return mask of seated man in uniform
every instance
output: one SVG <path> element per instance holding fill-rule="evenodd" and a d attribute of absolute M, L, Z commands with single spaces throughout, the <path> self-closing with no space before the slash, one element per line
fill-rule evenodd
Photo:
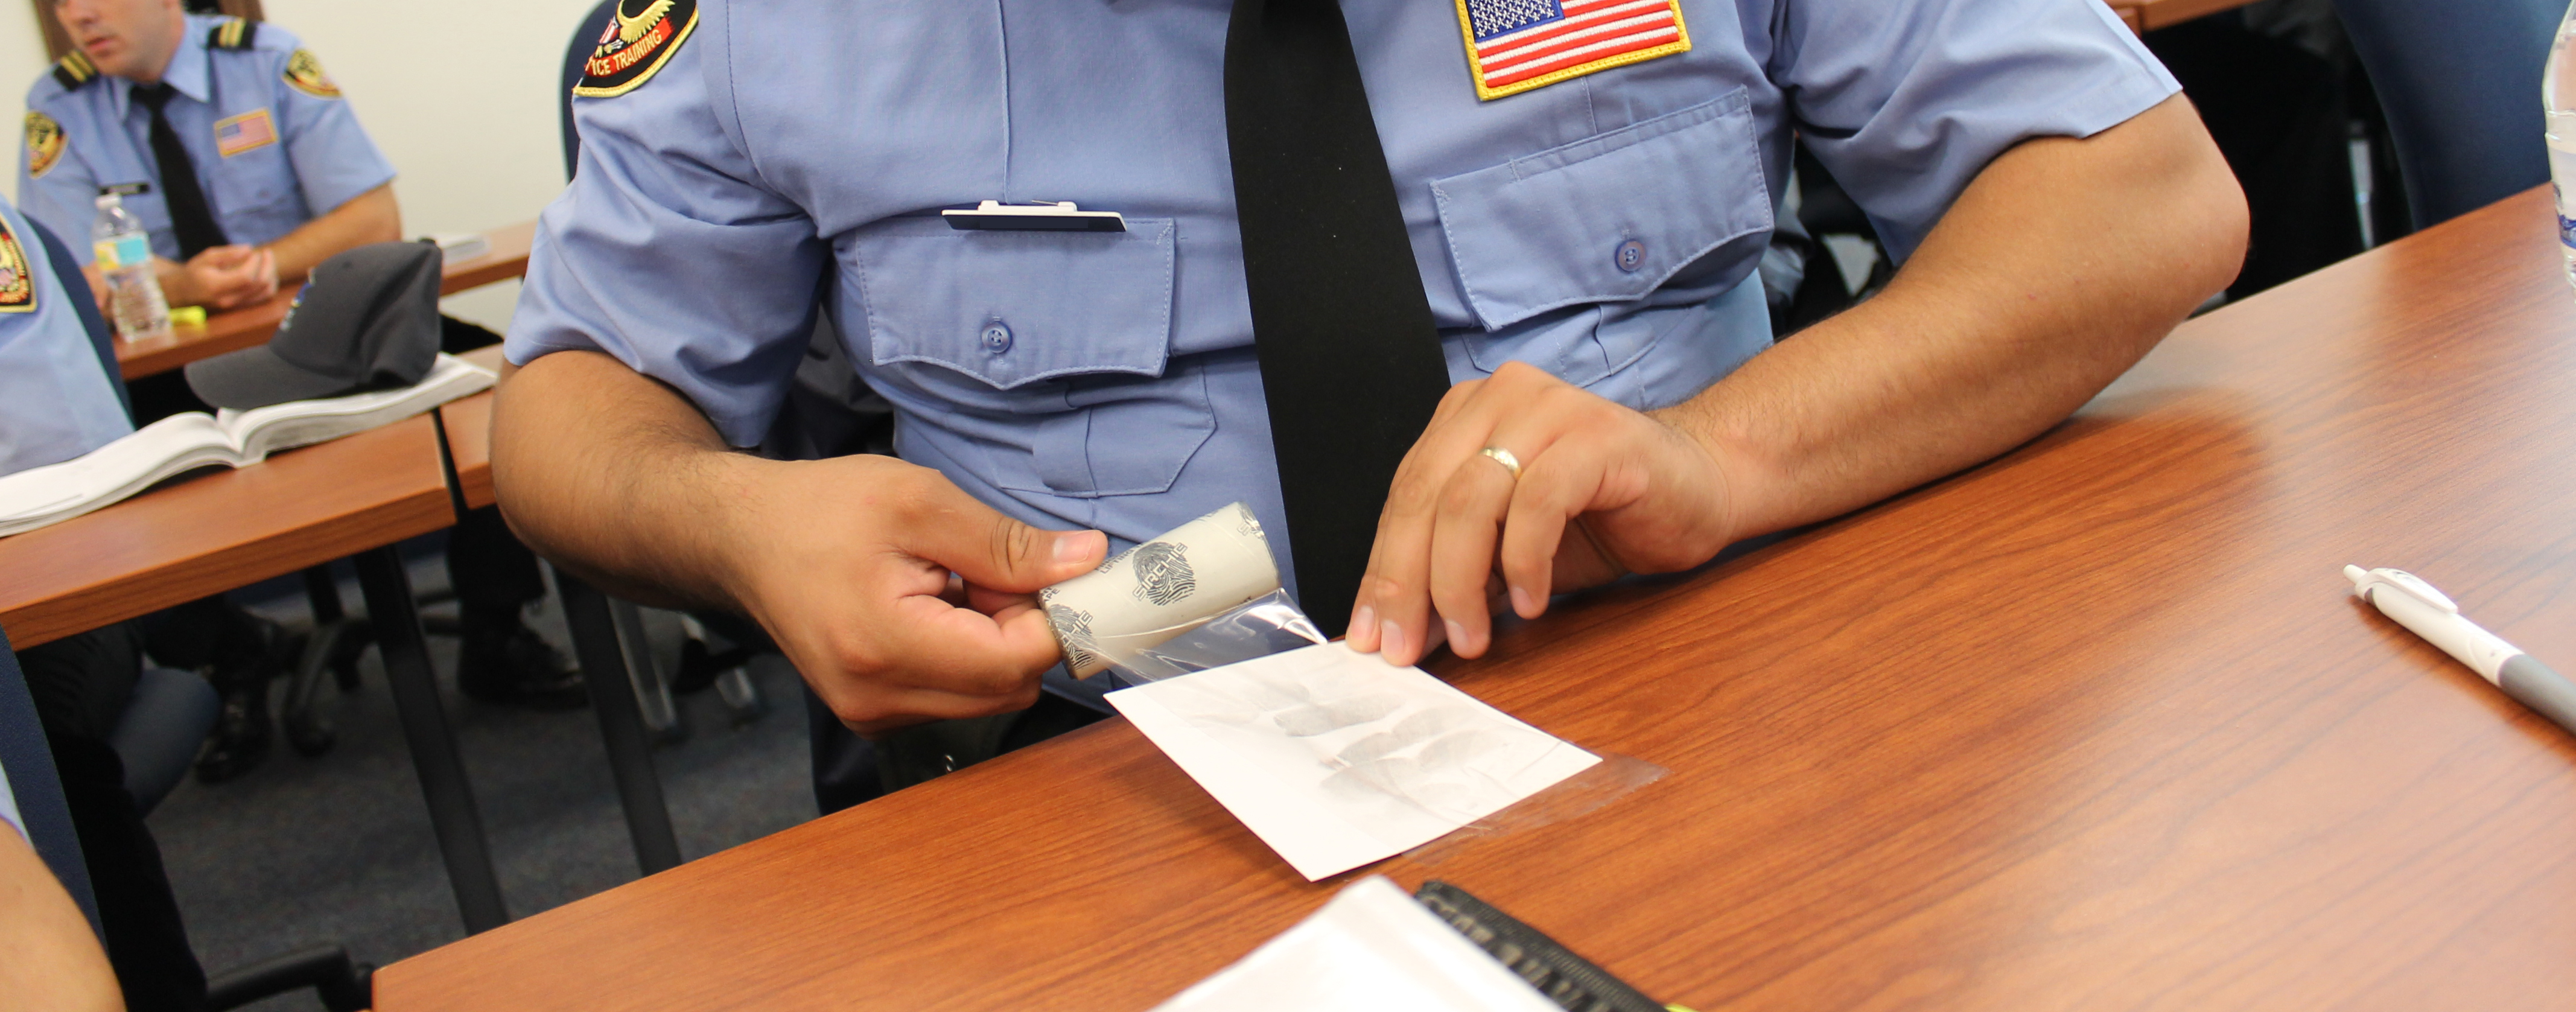
<path fill-rule="evenodd" d="M 27 213 L 77 246 L 95 289 L 101 285 L 86 242 L 98 194 L 113 187 L 150 232 L 157 274 L 170 304 L 229 308 L 269 297 L 328 257 L 358 245 L 400 239 L 400 214 L 391 185 L 394 174 L 316 59 L 281 29 L 237 19 L 187 16 L 175 0 L 56 0 L 54 11 L 77 47 L 28 92 L 26 155 L 18 188 Z"/>
<path fill-rule="evenodd" d="M 393 168 L 372 142 L 317 59 L 279 27 L 232 18 L 187 15 L 176 0 L 53 0 L 53 11 L 77 47 L 30 88 L 19 190 L 29 215 L 75 246 L 96 291 L 103 291 L 87 240 L 98 193 L 115 189 L 147 228 L 168 301 L 225 308 L 269 297 L 331 256 L 357 246 L 401 238 L 400 213 L 392 190 Z M 450 535 L 449 566 L 462 611 L 461 683 L 477 699 L 570 708 L 587 702 L 576 673 L 522 622 L 521 609 L 544 593 L 535 562 L 491 510 L 468 515 Z M 259 659 L 288 655 L 275 628 L 213 598 L 177 609 L 153 629 L 149 648 L 162 662 L 180 667 L 214 666 L 228 706 L 199 773 L 212 782 L 237 776 L 262 760 L 271 735 L 264 688 L 277 665 Z M 178 410 L 203 409 L 174 372 L 133 383 L 137 417 L 147 423 Z M 488 331 L 450 321 L 450 351 L 492 341 Z"/>
<path fill-rule="evenodd" d="M 2243 197 L 2173 79 L 2098 0 L 1541 0 L 1535 3 L 1292 0 L 1160 5 L 1037 2 L 879 10 L 828 1 L 622 3 L 575 91 L 583 165 L 540 223 L 495 422 L 495 484 L 510 521 L 538 551 L 637 599 L 735 609 L 761 622 L 840 721 L 870 736 L 931 720 L 991 717 L 1080 692 L 1047 676 L 1060 654 L 1030 593 L 1096 566 L 1105 553 L 1241 499 L 1259 516 L 1303 606 L 1327 630 L 1401 665 L 1441 645 L 1474 657 L 1490 646 L 1490 597 L 1533 619 L 1559 594 L 1620 576 L 1696 567 L 1732 542 L 1833 516 L 1999 454 L 2070 414 L 2234 275 L 2245 246 Z M 1870 215 L 1901 268 L 1881 295 L 1773 346 L 1755 263 L 1771 230 L 1794 140 L 1805 144 Z M 820 300 L 864 379 L 897 407 L 899 455 L 782 463 L 744 455 L 779 408 Z M 1063 201 L 1124 215 L 1124 233 L 950 230 L 938 213 L 987 201 Z"/>
<path fill-rule="evenodd" d="M 123 768 L 109 737 L 132 697 L 142 668 L 140 639 L 130 623 L 118 623 L 16 651 L 91 878 L 107 951 L 132 1009 L 194 1009 L 203 1002 L 206 981 L 189 945 L 155 842 L 125 785 Z M 72 459 L 131 432 L 131 424 L 88 328 L 96 314 L 76 276 L 59 272 L 28 221 L 0 200 L 0 476 Z"/>

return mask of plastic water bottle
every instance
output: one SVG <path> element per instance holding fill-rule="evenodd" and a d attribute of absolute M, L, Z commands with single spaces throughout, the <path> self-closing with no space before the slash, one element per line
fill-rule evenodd
<path fill-rule="evenodd" d="M 2544 72 L 2543 93 L 2546 122 L 2545 134 L 2553 181 L 2564 264 L 2571 286 L 2576 286 L 2576 202 L 2576 160 L 2576 68 L 2569 65 L 2576 60 L 2576 49 L 2570 49 L 2571 36 L 2576 36 L 2576 3 L 2571 5 L 2556 34 Z"/>
<path fill-rule="evenodd" d="M 111 315 L 120 338 L 130 341 L 169 335 L 170 319 L 166 301 L 153 270 L 148 235 L 138 218 L 123 208 L 120 194 L 108 193 L 96 198 L 97 213 L 92 230 L 94 257 L 109 290 Z"/>

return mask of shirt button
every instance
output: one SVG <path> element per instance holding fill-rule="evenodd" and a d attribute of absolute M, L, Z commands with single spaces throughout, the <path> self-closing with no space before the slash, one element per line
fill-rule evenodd
<path fill-rule="evenodd" d="M 982 345 L 990 354 L 999 355 L 1009 351 L 1013 343 L 1013 334 L 1006 324 L 999 321 L 993 321 L 984 327 L 979 335 Z"/>
<path fill-rule="evenodd" d="M 1630 239 L 1617 246 L 1614 252 L 1614 263 L 1621 271 L 1633 273 L 1639 270 L 1643 265 L 1645 254 L 1644 244 L 1640 240 Z"/>

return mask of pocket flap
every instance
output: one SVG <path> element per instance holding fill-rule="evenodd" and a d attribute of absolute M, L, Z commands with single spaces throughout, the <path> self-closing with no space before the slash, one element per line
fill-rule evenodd
<path fill-rule="evenodd" d="M 1730 240 L 1771 230 L 1773 218 L 1747 93 L 1740 88 L 1716 100 L 1492 167 L 1432 182 L 1445 237 L 1470 307 L 1489 331 L 1567 305 L 1640 299 L 1676 272 Z"/>
<path fill-rule="evenodd" d="M 866 310 L 872 363 L 921 362 L 953 369 L 1002 391 L 1048 379 L 1092 372 L 1161 376 L 1169 352 L 1175 233 L 1170 219 L 1130 219 L 1123 233 L 956 231 L 935 220 L 910 220 L 858 237 L 855 261 Z"/>

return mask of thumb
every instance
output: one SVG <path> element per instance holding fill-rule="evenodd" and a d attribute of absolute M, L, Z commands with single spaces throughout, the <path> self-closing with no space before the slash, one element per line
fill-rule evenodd
<path fill-rule="evenodd" d="M 931 494 L 933 501 L 902 547 L 913 555 L 945 566 L 976 587 L 1013 593 L 1031 593 L 1095 569 L 1106 558 L 1107 536 L 1094 530 L 1050 531 L 1029 526 L 994 510 L 942 480 Z"/>

